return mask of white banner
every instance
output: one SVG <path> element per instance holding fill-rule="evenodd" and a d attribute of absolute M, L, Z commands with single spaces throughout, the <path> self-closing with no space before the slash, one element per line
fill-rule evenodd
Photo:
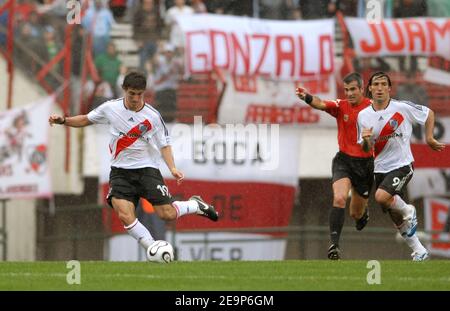
<path fill-rule="evenodd" d="M 336 127 L 336 123 L 335 119 L 326 113 L 314 109 L 297 98 L 295 91 L 297 86 L 305 87 L 309 92 L 325 99 L 335 100 L 336 96 L 336 83 L 334 75 L 331 75 L 326 78 L 321 78 L 313 79 L 299 83 L 286 81 L 279 81 L 260 78 L 249 79 L 244 77 L 227 75 L 227 86 L 219 107 L 218 120 L 219 124 L 236 123 L 246 124 L 251 123 L 265 123 L 317 125 L 323 127 Z"/>
<path fill-rule="evenodd" d="M 171 195 L 184 201 L 194 194 L 200 194 L 204 200 L 215 206 L 221 216 L 220 221 L 213 223 L 201 217 L 182 217 L 177 222 L 177 230 L 208 229 L 248 228 L 261 227 L 281 227 L 289 225 L 292 213 L 298 180 L 298 136 L 294 129 L 282 128 L 278 126 L 254 125 L 233 127 L 213 125 L 205 126 L 199 123 L 193 125 L 179 124 L 168 125 L 172 140 L 172 147 L 177 168 L 185 174 L 185 179 L 182 184 L 178 185 L 162 161 L 160 167 Z M 101 180 L 106 181 L 109 173 L 109 167 L 104 167 Z M 107 150 L 108 135 L 106 133 L 101 144 Z M 103 163 L 109 163 L 109 156 L 103 154 Z"/>
<path fill-rule="evenodd" d="M 347 17 L 345 21 L 352 38 L 356 55 L 363 57 L 371 56 L 406 55 L 416 55 L 441 56 L 450 60 L 450 19 L 444 18 L 418 18 L 396 19 L 385 19 L 378 23 L 370 23 L 365 19 Z"/>
<path fill-rule="evenodd" d="M 241 260 L 283 260 L 286 247 L 286 240 L 274 240 L 270 235 L 258 234 L 231 233 L 221 232 L 211 232 L 207 233 L 208 242 L 205 245 L 205 233 L 189 233 L 177 232 L 175 236 L 175 244 L 172 245 L 176 248 L 178 261 L 189 261 L 212 260 L 220 261 Z M 121 234 L 113 237 L 108 240 L 108 261 L 145 261 L 146 257 L 145 250 L 137 243 L 135 239 L 127 234 Z M 173 237 L 170 231 L 168 232 L 165 240 L 173 244 Z"/>
<path fill-rule="evenodd" d="M 281 128 L 277 125 L 258 125 L 252 124 L 244 126 L 235 125 L 231 126 L 204 125 L 198 122 L 193 125 L 179 124 L 167 124 L 172 140 L 172 149 L 177 166 L 190 180 L 228 181 L 249 182 L 249 181 L 296 186 L 298 175 L 298 136 L 295 129 Z M 100 182 L 108 182 L 110 168 L 109 164 L 110 156 L 108 147 L 109 133 L 105 127 L 101 127 L 97 130 L 101 162 Z M 161 161 L 161 170 L 164 177 L 173 178 L 162 160 Z"/>
<path fill-rule="evenodd" d="M 190 74 L 210 72 L 215 68 L 225 69 L 233 74 L 242 75 L 270 76 L 272 78 L 288 80 L 299 80 L 319 75 L 331 75 L 334 71 L 334 20 L 330 19 L 307 21 L 273 21 L 243 17 L 229 16 L 213 14 L 196 14 L 194 15 L 180 15 L 176 17 L 179 24 L 185 36 L 185 55 L 186 73 Z"/>
<path fill-rule="evenodd" d="M 450 200 L 446 199 L 424 199 L 425 223 L 425 230 L 428 231 L 441 232 L 443 233 L 439 233 L 431 234 L 431 240 L 441 240 L 438 242 L 432 242 L 428 243 L 427 247 L 431 254 L 447 257 L 450 257 L 450 233 L 447 232 L 442 232 L 444 228 L 448 217 L 449 217 L 450 204 Z"/>
<path fill-rule="evenodd" d="M 48 160 L 48 132 L 49 126 L 47 121 L 50 114 L 50 108 L 54 101 L 54 97 L 46 97 L 27 106 L 6 111 L 0 113 L 0 198 L 25 198 L 48 197 L 51 195 L 50 171 Z"/>

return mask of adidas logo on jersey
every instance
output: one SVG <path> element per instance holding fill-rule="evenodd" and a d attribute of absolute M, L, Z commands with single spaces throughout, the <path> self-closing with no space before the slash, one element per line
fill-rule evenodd
<path fill-rule="evenodd" d="M 134 121 L 133 117 L 131 117 L 127 120 L 130 122 L 134 122 Z"/>
<path fill-rule="evenodd" d="M 379 116 L 381 117 L 377 120 L 380 121 L 384 120 L 382 116 Z"/>

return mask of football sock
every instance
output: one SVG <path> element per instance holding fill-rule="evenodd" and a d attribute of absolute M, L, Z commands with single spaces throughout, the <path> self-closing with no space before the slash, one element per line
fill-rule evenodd
<path fill-rule="evenodd" d="M 412 235 L 414 236 L 408 237 L 406 236 L 404 237 L 405 241 L 407 244 L 414 252 L 422 254 L 423 253 L 427 251 L 423 245 L 421 243 L 418 238 L 416 234 Z"/>
<path fill-rule="evenodd" d="M 343 208 L 336 207 L 332 207 L 330 211 L 329 217 L 330 237 L 331 243 L 334 244 L 338 245 L 345 218 L 345 209 Z"/>
<path fill-rule="evenodd" d="M 392 198 L 394 199 L 391 205 L 390 204 L 390 209 L 391 209 L 397 212 L 403 216 L 405 218 L 407 216 L 410 209 L 410 208 L 403 200 L 399 195 L 396 195 Z"/>
<path fill-rule="evenodd" d="M 124 226 L 124 227 L 131 236 L 135 238 L 144 249 L 147 249 L 154 241 L 154 240 L 148 229 L 141 223 L 139 222 L 137 218 L 136 218 L 134 222 L 128 226 Z"/>
<path fill-rule="evenodd" d="M 198 209 L 198 204 L 197 202 L 193 200 L 188 200 L 190 201 L 176 201 L 172 203 L 172 205 L 175 209 L 177 213 L 177 218 L 187 214 L 192 214 L 197 213 Z"/>

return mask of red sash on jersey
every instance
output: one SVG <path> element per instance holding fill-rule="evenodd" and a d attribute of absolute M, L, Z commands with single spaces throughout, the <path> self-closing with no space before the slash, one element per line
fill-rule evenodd
<path fill-rule="evenodd" d="M 388 136 L 394 133 L 397 128 L 401 125 L 404 119 L 404 117 L 398 112 L 396 112 L 392 117 L 385 125 L 381 131 L 379 137 L 376 142 L 374 146 L 374 153 L 376 158 L 380 152 L 381 154 L 381 152 L 387 143 L 389 138 L 385 139 L 379 139 Z"/>
<path fill-rule="evenodd" d="M 131 145 L 143 134 L 148 131 L 152 129 L 152 126 L 150 122 L 146 119 L 146 120 L 140 123 L 134 127 L 125 135 L 118 139 L 115 153 L 114 158 L 116 158 L 119 153 Z"/>

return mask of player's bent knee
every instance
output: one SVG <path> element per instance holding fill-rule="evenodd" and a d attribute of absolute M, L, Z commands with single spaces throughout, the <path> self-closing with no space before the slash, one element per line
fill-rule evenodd
<path fill-rule="evenodd" d="M 386 192 L 377 191 L 375 194 L 375 200 L 377 203 L 386 206 L 384 205 L 388 205 L 389 201 L 389 200 L 393 197 L 388 194 L 387 196 L 386 193 Z"/>
<path fill-rule="evenodd" d="M 363 216 L 363 213 L 358 211 L 352 211 L 351 210 L 350 215 L 354 220 L 358 220 L 359 219 Z"/>
<path fill-rule="evenodd" d="M 335 207 L 339 207 L 344 208 L 346 204 L 347 199 L 346 196 L 342 195 L 339 195 L 334 197 L 333 204 Z"/>

